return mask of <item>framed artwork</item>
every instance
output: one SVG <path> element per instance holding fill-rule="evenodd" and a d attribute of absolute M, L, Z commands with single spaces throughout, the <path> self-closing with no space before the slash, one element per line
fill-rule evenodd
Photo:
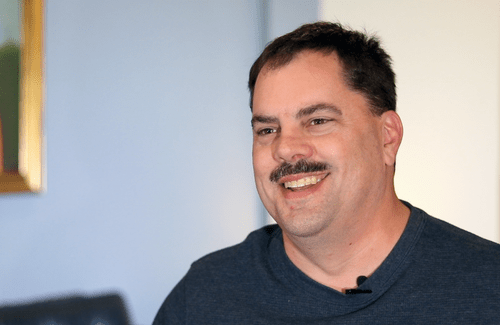
<path fill-rule="evenodd" d="M 43 46 L 44 0 L 0 0 L 0 171 L 0 193 L 19 192 L 40 192 L 43 188 L 43 167 L 42 161 L 43 139 L 42 117 L 43 107 L 44 68 L 43 64 L 44 56 Z"/>

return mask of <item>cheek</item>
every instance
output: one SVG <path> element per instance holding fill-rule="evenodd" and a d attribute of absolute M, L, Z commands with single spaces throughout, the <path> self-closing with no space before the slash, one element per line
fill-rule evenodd
<path fill-rule="evenodd" d="M 254 172 L 254 176 L 258 191 L 260 192 L 262 189 L 261 187 L 265 185 L 268 180 L 273 167 L 272 166 L 272 160 L 270 154 L 266 154 L 265 150 L 253 148 L 252 159 Z"/>
<path fill-rule="evenodd" d="M 333 138 L 327 139 L 316 145 L 318 155 L 315 160 L 329 163 L 333 169 L 337 171 L 337 177 L 350 179 L 358 177 L 362 170 L 370 169 L 367 165 L 373 164 L 374 160 L 377 160 L 376 153 L 375 144 L 373 141 L 369 141 L 361 135 L 347 134 L 341 135 L 339 134 Z"/>
<path fill-rule="evenodd" d="M 322 138 L 321 141 L 316 141 L 314 145 L 315 153 L 315 157 L 312 158 L 312 160 L 320 162 L 324 162 L 328 163 L 333 166 L 338 165 L 341 161 L 345 160 L 346 153 L 350 148 L 350 142 L 346 139 L 344 139 L 339 135 Z"/>
<path fill-rule="evenodd" d="M 355 182 L 364 187 L 370 187 L 377 183 L 379 177 L 383 171 L 384 161 L 379 142 L 377 140 L 372 134 L 364 134 L 364 136 L 359 136 L 352 145 L 348 154 L 349 158 L 348 165 L 350 165 L 351 181 Z"/>
<path fill-rule="evenodd" d="M 263 164 L 262 157 L 260 157 L 258 152 L 254 150 L 253 149 L 252 157 L 252 161 L 253 165 L 254 173 L 255 178 L 257 179 L 260 174 L 263 167 Z"/>
<path fill-rule="evenodd" d="M 254 170 L 256 174 L 258 173 L 262 173 L 266 172 L 267 168 L 268 170 L 273 163 L 272 154 L 269 148 L 254 145 L 253 147 L 252 154 L 252 158 Z"/>
<path fill-rule="evenodd" d="M 257 191 L 264 205 L 269 212 L 273 211 L 274 201 L 276 197 L 276 184 L 270 182 L 269 177 L 271 173 L 276 167 L 276 163 L 272 157 L 270 151 L 262 148 L 258 150 L 254 148 L 252 156 L 253 161 L 254 175 Z"/>

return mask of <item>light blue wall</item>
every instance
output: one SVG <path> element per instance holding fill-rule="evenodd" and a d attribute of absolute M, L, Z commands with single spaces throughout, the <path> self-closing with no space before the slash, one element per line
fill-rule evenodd
<path fill-rule="evenodd" d="M 114 290 L 124 294 L 134 324 L 149 324 L 166 295 L 185 273 L 192 261 L 211 251 L 240 242 L 252 230 L 259 226 L 259 206 L 252 176 L 250 115 L 246 85 L 248 71 L 259 52 L 260 1 L 219 0 L 215 1 L 46 0 L 46 96 L 45 117 L 47 192 L 41 195 L 9 195 L 0 197 L 0 305 L 74 293 L 93 294 Z M 304 20 L 316 16 L 317 4 L 312 0 Z"/>

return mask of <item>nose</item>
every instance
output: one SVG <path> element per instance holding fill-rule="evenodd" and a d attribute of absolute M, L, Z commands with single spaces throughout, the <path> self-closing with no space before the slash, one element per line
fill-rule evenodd
<path fill-rule="evenodd" d="M 273 151 L 274 159 L 280 163 L 285 162 L 293 163 L 301 159 L 306 159 L 312 156 L 314 151 L 312 146 L 308 140 L 305 135 L 301 134 L 300 132 L 292 131 L 286 133 L 282 131 L 276 139 L 274 145 Z"/>

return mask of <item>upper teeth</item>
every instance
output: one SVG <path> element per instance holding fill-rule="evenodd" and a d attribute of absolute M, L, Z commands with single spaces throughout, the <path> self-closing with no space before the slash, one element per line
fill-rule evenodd
<path fill-rule="evenodd" d="M 322 180 L 314 176 L 310 177 L 306 177 L 295 181 L 285 182 L 284 185 L 287 188 L 296 188 L 303 187 L 307 185 L 319 183 L 318 182 Z"/>

